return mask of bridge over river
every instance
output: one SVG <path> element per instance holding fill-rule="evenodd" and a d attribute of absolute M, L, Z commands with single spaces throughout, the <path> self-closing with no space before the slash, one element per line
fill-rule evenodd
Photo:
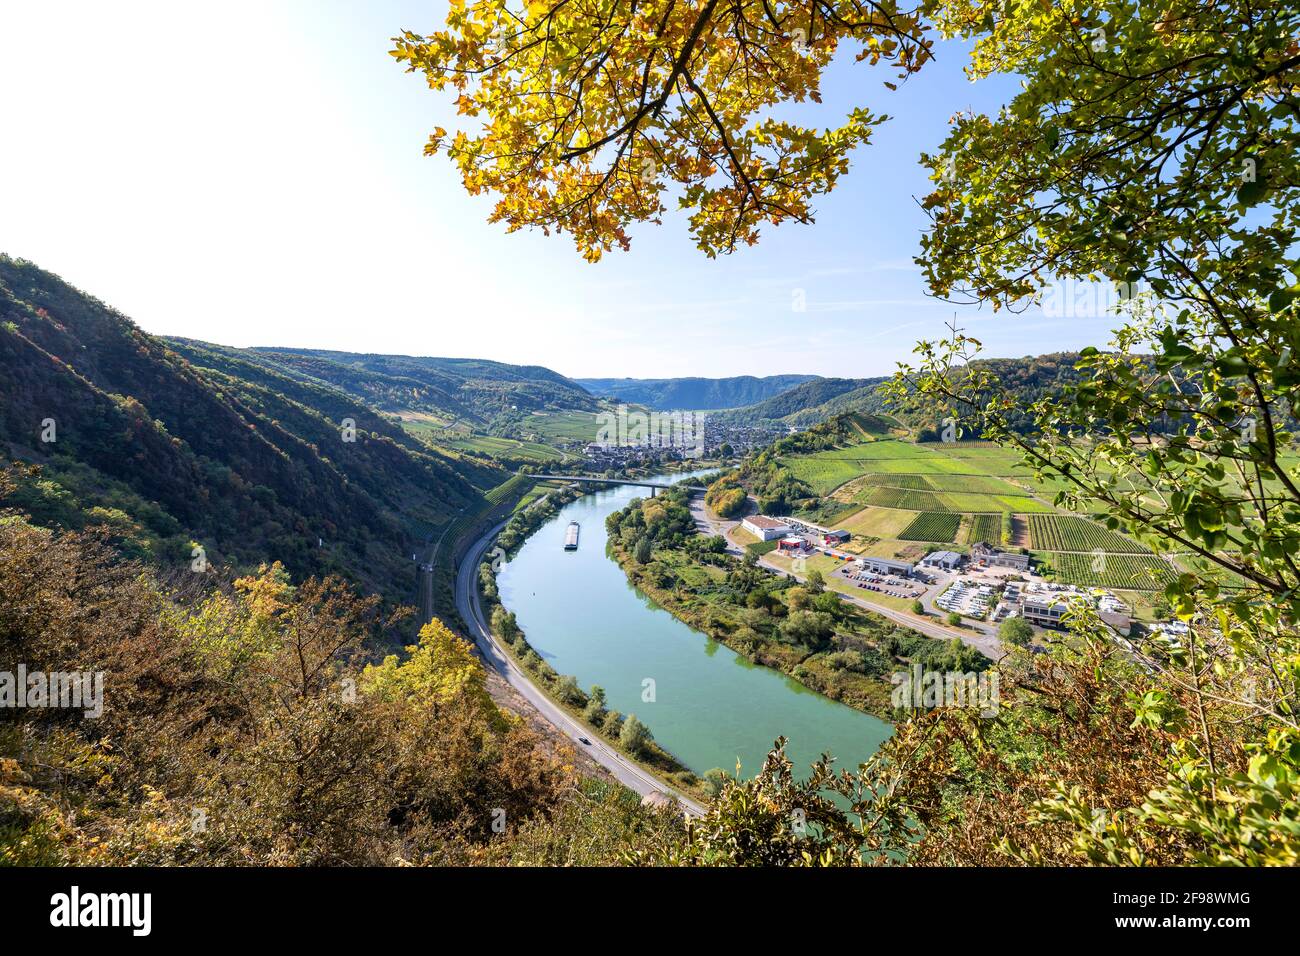
<path fill-rule="evenodd" d="M 539 480 L 568 481 L 607 485 L 627 485 L 650 488 L 652 497 L 657 489 L 683 488 L 693 493 L 703 493 L 707 490 L 705 486 L 690 484 L 638 479 L 622 479 L 583 475 L 557 475 L 527 474 L 526 477 Z"/>

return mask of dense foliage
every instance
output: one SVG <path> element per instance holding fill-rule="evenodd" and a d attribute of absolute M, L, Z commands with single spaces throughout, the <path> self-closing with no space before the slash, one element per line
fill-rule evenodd
<path fill-rule="evenodd" d="M 49 532 L 9 514 L 0 523 L 0 671 L 103 673 L 102 715 L 55 707 L 5 708 L 0 719 L 0 864 L 179 864 L 280 865 L 519 862 L 615 863 L 628 846 L 679 840 L 680 822 L 645 812 L 619 788 L 580 778 L 568 753 L 553 750 L 523 723 L 498 711 L 485 692 L 483 669 L 468 645 L 436 621 L 424 627 L 405 659 L 368 664 L 363 645 L 392 621 L 379 616 L 376 598 L 360 599 L 336 579 L 309 580 L 295 586 L 277 564 L 225 587 L 166 588 L 141 566 L 121 561 L 95 536 Z"/>
<path fill-rule="evenodd" d="M 678 194 L 700 248 L 712 256 L 758 240 L 760 225 L 812 220 L 811 197 L 831 191 L 848 168 L 849 156 L 883 119 L 862 106 L 851 110 L 838 128 L 818 130 L 771 117 L 770 109 L 787 102 L 820 101 L 820 74 L 841 44 L 857 49 L 858 59 L 892 66 L 897 76 L 910 75 L 931 57 L 915 17 L 888 0 L 868 5 L 854 0 L 820 0 L 812 6 L 780 0 L 704 0 L 699 4 L 677 4 L 674 0 L 537 2 L 519 8 L 500 0 L 472 4 L 452 0 L 444 30 L 425 36 L 408 30 L 396 38 L 392 55 L 409 70 L 421 72 L 432 89 L 454 91 L 460 114 L 484 119 L 478 132 L 434 130 L 425 152 L 447 152 L 469 192 L 497 194 L 492 221 L 504 221 L 511 231 L 527 227 L 568 232 L 584 256 L 594 261 L 611 248 L 630 246 L 629 223 L 660 218 L 669 190 Z"/>

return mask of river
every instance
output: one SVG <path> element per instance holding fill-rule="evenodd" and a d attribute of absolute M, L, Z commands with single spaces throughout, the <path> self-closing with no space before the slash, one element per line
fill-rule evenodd
<path fill-rule="evenodd" d="M 605 517 L 647 490 L 626 486 L 581 497 L 560 510 L 558 515 L 540 527 L 497 575 L 502 604 L 515 613 L 530 645 L 560 673 L 574 675 L 585 690 L 596 684 L 605 689 L 609 708 L 633 713 L 649 727 L 658 742 L 698 775 L 716 766 L 732 772 L 739 760 L 743 777 L 753 776 L 777 736 L 789 737 L 788 752 L 800 776 L 823 750 L 837 757 L 836 766 L 852 768 L 869 757 L 889 734 L 891 725 L 810 691 L 778 671 L 755 665 L 659 608 L 628 583 L 625 573 L 606 553 Z M 564 530 L 573 519 L 581 524 L 579 549 L 563 551 Z M 647 680 L 653 681 L 653 701 L 643 700 Z M 678 481 L 690 475 L 665 476 Z"/>

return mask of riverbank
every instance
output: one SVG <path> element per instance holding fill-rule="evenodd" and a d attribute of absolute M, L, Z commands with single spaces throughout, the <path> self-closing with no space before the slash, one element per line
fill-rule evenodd
<path fill-rule="evenodd" d="M 478 596 L 485 613 L 490 631 L 504 652 L 533 679 L 534 685 L 554 704 L 644 769 L 697 799 L 708 800 L 713 795 L 699 777 L 653 739 L 652 732 L 638 721 L 630 727 L 626 716 L 607 707 L 600 688 L 583 691 L 574 676 L 561 674 L 548 664 L 529 643 L 514 614 L 503 606 L 496 583 L 496 574 L 505 560 L 517 553 L 533 532 L 557 515 L 559 507 L 583 496 L 582 490 L 566 487 L 551 493 L 523 511 L 516 513 L 496 537 L 497 555 L 479 564 L 477 580 Z"/>
<path fill-rule="evenodd" d="M 788 738 L 791 760 L 804 770 L 827 751 L 851 768 L 869 757 L 892 730 L 889 724 L 811 691 L 778 670 L 757 665 L 705 633 L 687 626 L 629 583 L 627 576 L 607 551 L 606 518 L 647 493 L 635 487 L 617 486 L 587 494 L 567 505 L 534 531 L 494 577 L 500 600 L 525 635 L 529 646 L 558 674 L 574 674 L 583 690 L 599 684 L 607 696 L 605 709 L 634 714 L 650 728 L 657 743 L 699 778 L 718 779 L 711 771 L 749 775 L 759 771 L 778 736 Z M 563 550 L 564 531 L 572 520 L 581 524 L 581 544 L 575 552 Z M 503 647 L 496 653 L 529 680 L 534 680 Z M 591 736 L 593 747 L 622 754 L 601 737 Z M 571 722 L 570 715 L 546 698 L 546 705 Z M 692 477 L 671 475 L 669 481 Z"/>
<path fill-rule="evenodd" d="M 631 583 L 659 606 L 690 627 L 704 633 L 754 663 L 780 671 L 807 688 L 860 711 L 887 720 L 894 718 L 892 675 L 917 663 L 934 670 L 977 671 L 987 666 L 987 660 L 956 641 L 936 640 L 916 633 L 841 599 L 825 587 L 819 575 L 810 575 L 806 585 L 759 567 L 753 554 L 738 559 L 727 553 L 722 539 L 699 535 L 684 496 L 671 492 L 659 498 L 635 503 L 608 519 L 609 551 Z"/>

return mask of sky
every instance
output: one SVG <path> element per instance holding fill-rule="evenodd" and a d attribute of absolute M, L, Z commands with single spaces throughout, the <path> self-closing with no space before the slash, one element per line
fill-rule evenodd
<path fill-rule="evenodd" d="M 919 339 L 940 337 L 953 316 L 995 356 L 1023 356 L 1105 343 L 1106 324 L 982 311 L 930 299 L 914 257 L 927 220 L 915 201 L 930 190 L 918 153 L 938 147 L 957 109 L 993 110 L 1015 90 L 1009 77 L 971 84 L 962 73 L 966 51 L 957 44 L 940 45 L 937 60 L 892 93 L 881 84 L 892 76 L 841 56 L 824 78 L 824 103 L 799 117 L 830 127 L 855 104 L 895 117 L 874 133 L 835 192 L 817 199 L 817 223 L 767 228 L 759 245 L 711 261 L 696 249 L 681 215 L 632 229 L 632 248 L 587 264 L 567 237 L 515 232 L 486 222 L 492 199 L 467 196 L 446 157 L 424 157 L 422 148 L 434 126 L 458 128 L 450 97 L 429 90 L 421 76 L 405 73 L 387 53 L 400 29 L 429 33 L 443 24 L 445 1 L 231 0 L 217 6 L 138 1 L 123 3 L 44 1 L 0 6 L 0 86 L 6 97 L 0 136 L 0 252 L 31 260 L 123 311 L 147 331 L 237 346 L 273 345 L 403 354 L 474 357 L 547 366 L 573 377 L 653 377 L 796 373 L 859 377 L 891 373 Z"/>

